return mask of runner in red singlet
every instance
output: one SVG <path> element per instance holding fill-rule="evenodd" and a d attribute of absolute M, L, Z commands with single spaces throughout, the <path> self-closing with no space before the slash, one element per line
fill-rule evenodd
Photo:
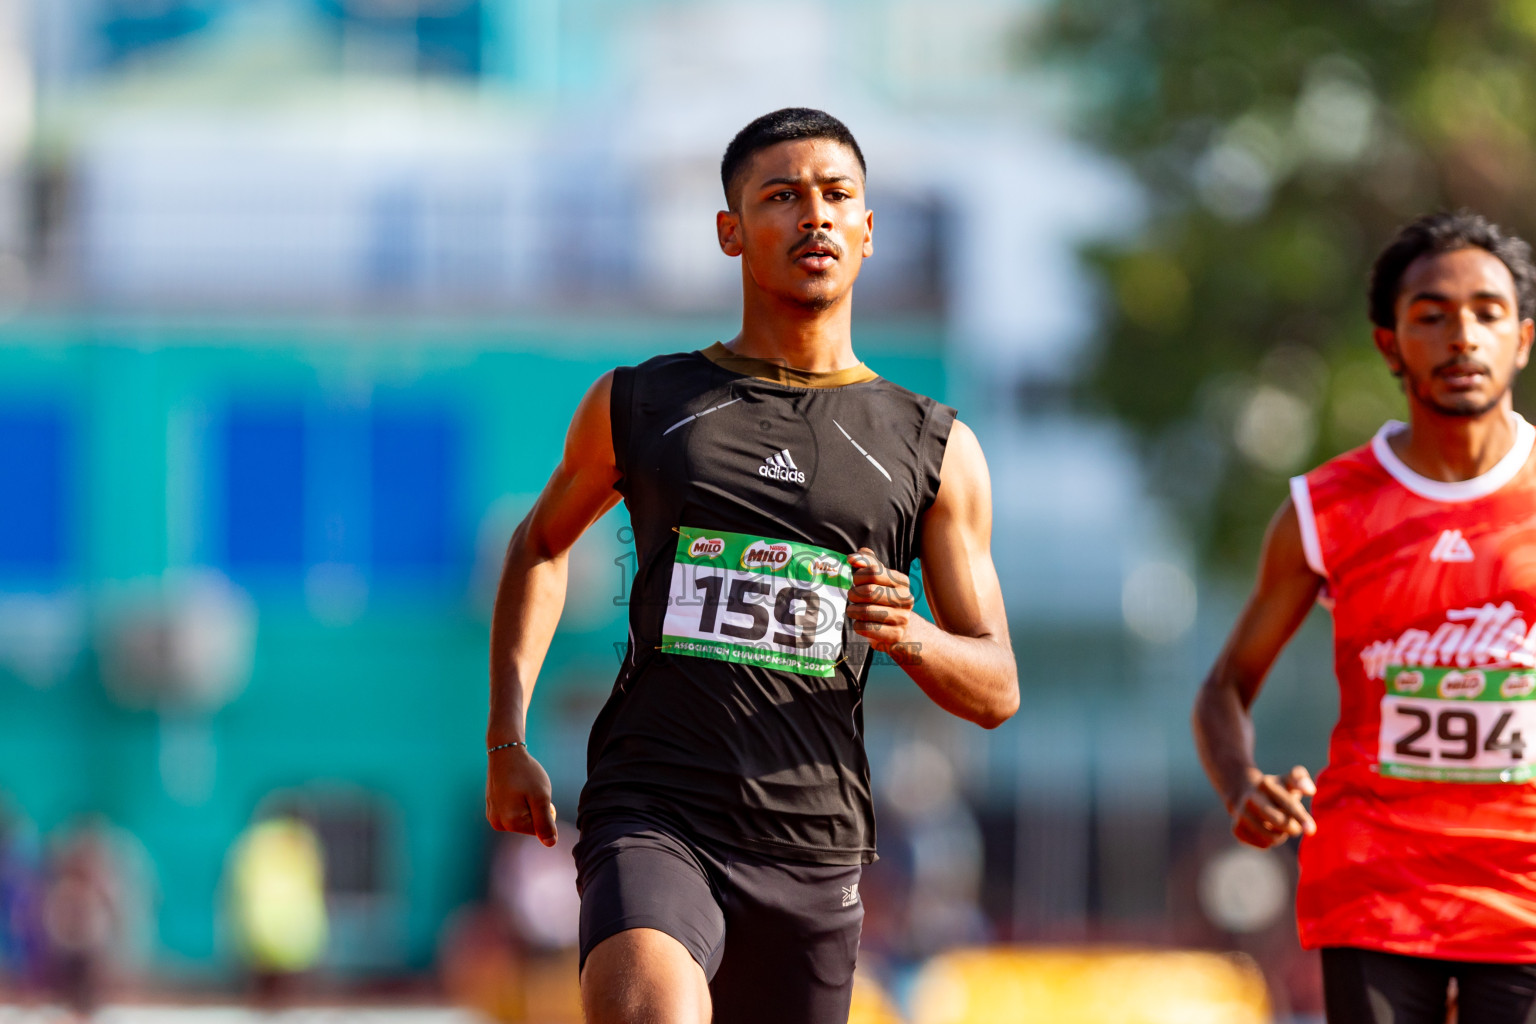
<path fill-rule="evenodd" d="M 1536 429 L 1513 411 L 1510 386 L 1528 359 L 1536 326 L 1536 275 L 1527 245 L 1472 213 L 1430 215 L 1407 225 L 1377 259 L 1369 291 L 1375 343 L 1408 397 L 1408 424 L 1388 422 L 1370 443 L 1295 479 L 1267 535 L 1256 588 L 1197 698 L 1193 729 L 1207 773 L 1232 814 L 1236 837 L 1263 849 L 1302 835 L 1297 911 L 1302 945 L 1322 949 L 1326 1006 L 1330 1024 L 1443 1023 L 1451 980 L 1456 980 L 1461 1024 L 1536 1022 L 1536 464 L 1531 458 Z M 1255 765 L 1250 707 L 1270 666 L 1316 599 L 1332 609 L 1341 708 L 1326 769 L 1314 784 L 1302 766 L 1277 777 Z"/>

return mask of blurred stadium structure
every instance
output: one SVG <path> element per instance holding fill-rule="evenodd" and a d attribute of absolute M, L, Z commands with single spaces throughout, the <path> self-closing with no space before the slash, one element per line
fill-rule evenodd
<path fill-rule="evenodd" d="M 869 154 L 878 246 L 857 291 L 859 355 L 887 377 L 955 403 L 986 445 L 995 487 L 995 545 L 1020 657 L 1024 710 L 994 734 L 944 718 L 893 668 L 876 669 L 867 706 L 884 858 L 867 873 L 866 965 L 891 993 L 869 998 L 869 1020 L 912 1003 L 922 963 L 950 948 L 995 942 L 1126 942 L 1242 950 L 1265 967 L 1278 1014 L 1316 1010 L 1314 969 L 1294 946 L 1287 856 L 1236 857 L 1186 738 L 1189 700 L 1231 615 L 1231 595 L 1195 571 L 1189 545 L 1147 495 L 1143 470 L 1119 428 L 1072 407 L 1069 386 L 1090 357 L 1097 296 L 1074 247 L 1131 230 L 1142 213 L 1130 179 L 1052 127 L 1050 84 L 1015 67 L 1034 3 L 807 0 L 779 6 L 644 0 L 0 0 L 0 994 L 31 1003 L 60 978 L 46 911 L 70 837 L 101 828 L 114 836 L 98 984 L 133 1000 L 227 998 L 256 967 L 240 951 L 233 851 L 248 828 L 272 817 L 302 821 L 324 851 L 324 953 L 273 997 L 457 998 L 501 1019 L 572 1020 L 568 861 L 490 834 L 481 817 L 484 658 L 490 595 L 505 540 L 549 472 L 575 399 L 603 369 L 733 334 L 736 268 L 713 245 L 719 151 L 741 123 L 778 105 L 823 105 L 849 122 Z M 532 739 L 569 814 L 583 775 L 585 734 L 615 672 L 631 555 L 620 511 L 577 548 L 568 605 L 533 708 Z M 1259 717 L 1267 757 L 1321 763 L 1333 689 L 1317 623 L 1278 670 Z"/>

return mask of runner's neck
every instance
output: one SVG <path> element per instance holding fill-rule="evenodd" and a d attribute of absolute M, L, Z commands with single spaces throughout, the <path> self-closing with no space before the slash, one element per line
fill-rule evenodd
<path fill-rule="evenodd" d="M 1392 450 L 1409 469 L 1428 480 L 1443 482 L 1460 482 L 1474 479 L 1492 470 L 1511 450 L 1517 442 L 1521 417 L 1510 409 L 1500 409 L 1488 415 L 1459 419 L 1438 415 L 1429 423 L 1423 415 L 1411 416 L 1409 425 L 1386 438 Z"/>
<path fill-rule="evenodd" d="M 727 370 L 749 376 L 798 387 L 825 388 L 839 387 L 875 379 L 879 376 L 862 361 L 851 367 L 828 371 L 815 371 L 798 369 L 775 361 L 737 354 L 718 341 L 700 352 L 708 359 Z"/>

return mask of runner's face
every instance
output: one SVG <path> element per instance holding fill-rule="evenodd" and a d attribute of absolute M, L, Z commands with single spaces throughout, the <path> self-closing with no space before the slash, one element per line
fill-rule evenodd
<path fill-rule="evenodd" d="M 848 147 L 828 139 L 807 139 L 776 144 L 755 154 L 743 178 L 737 209 L 719 216 L 720 244 L 727 255 L 742 256 L 744 271 L 758 290 L 810 309 L 826 309 L 849 293 L 864 259 L 872 254 L 872 214 L 865 206 L 864 179 L 857 157 Z"/>
<path fill-rule="evenodd" d="M 1396 330 L 1376 329 L 1376 343 L 1394 371 L 1400 375 L 1410 401 L 1442 415 L 1476 417 L 1508 403 L 1513 378 L 1528 360 L 1533 334 L 1533 321 L 1520 319 L 1515 284 L 1507 266 L 1484 248 L 1470 247 L 1446 253 L 1422 256 L 1411 264 L 1402 277 L 1396 307 Z"/>

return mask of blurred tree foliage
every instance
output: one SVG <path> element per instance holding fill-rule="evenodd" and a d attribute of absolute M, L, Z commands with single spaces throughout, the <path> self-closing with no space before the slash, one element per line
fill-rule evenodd
<path fill-rule="evenodd" d="M 1371 345 L 1364 293 L 1369 264 L 1399 224 L 1425 211 L 1467 205 L 1531 239 L 1536 215 L 1536 0 L 1290 0 L 1236 5 L 1215 0 L 1057 0 L 1030 32 L 1031 62 L 1063 70 L 1070 85 L 1072 124 L 1092 142 L 1125 161 L 1145 189 L 1149 219 L 1134 241 L 1090 251 L 1108 294 L 1101 347 L 1087 383 L 1091 396 L 1145 438 L 1159 484 L 1179 508 L 1212 567 L 1250 574 L 1265 525 L 1286 494 L 1286 477 L 1367 440 L 1384 419 L 1405 416 L 1400 392 Z"/>

